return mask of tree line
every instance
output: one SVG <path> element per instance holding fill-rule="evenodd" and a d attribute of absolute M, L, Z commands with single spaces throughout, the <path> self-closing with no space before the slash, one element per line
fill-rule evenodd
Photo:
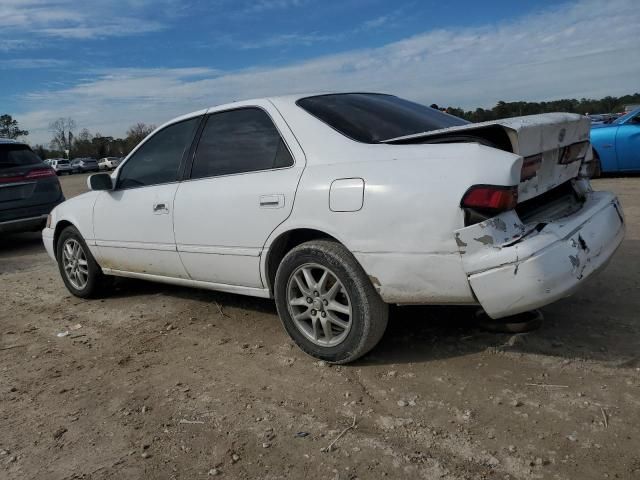
<path fill-rule="evenodd" d="M 64 158 L 68 151 L 68 158 L 83 157 L 99 158 L 108 157 L 124 157 L 141 141 L 157 127 L 140 122 L 128 128 L 125 138 L 115 138 L 111 136 L 105 136 L 98 132 L 92 133 L 85 127 L 78 132 L 76 122 L 71 118 L 61 118 L 50 123 L 49 130 L 53 134 L 48 149 L 41 145 L 37 145 L 33 148 L 41 158 Z"/>
<path fill-rule="evenodd" d="M 112 156 L 117 157 L 125 156 L 141 141 L 157 127 L 140 122 L 129 127 L 124 138 L 118 138 L 103 135 L 99 132 L 91 133 L 86 127 L 78 130 L 76 122 L 71 118 L 65 118 L 61 117 L 50 123 L 49 130 L 53 136 L 48 146 L 38 144 L 33 146 L 34 151 L 43 159 L 50 158 L 66 158 L 68 153 L 68 158 L 84 157 L 99 158 Z M 20 128 L 18 121 L 8 114 L 0 115 L 0 138 L 6 138 L 15 139 L 28 136 L 29 132 Z"/>
<path fill-rule="evenodd" d="M 80 157 L 102 158 L 108 156 L 125 156 L 144 138 L 155 129 L 155 125 L 149 125 L 139 122 L 128 129 L 124 138 L 115 138 L 111 136 L 105 136 L 98 132 L 92 133 L 86 128 L 78 130 L 76 122 L 71 118 L 60 117 L 48 126 L 52 136 L 49 146 L 35 145 L 34 149 L 41 158 L 56 158 L 65 157 L 68 150 L 69 158 Z M 500 101 L 491 109 L 477 108 L 473 110 L 466 110 L 456 107 L 441 108 L 449 113 L 473 122 L 489 121 L 503 118 L 559 111 L 584 114 L 620 113 L 626 105 L 640 104 L 640 93 L 617 97 L 609 96 L 599 99 L 565 99 L 543 102 L 508 102 Z M 20 128 L 18 121 L 8 114 L 0 115 L 0 138 L 16 138 L 28 136 L 29 132 Z M 439 108 L 435 103 L 432 107 Z"/>
<path fill-rule="evenodd" d="M 500 101 L 491 109 L 478 108 L 466 111 L 456 107 L 449 107 L 445 109 L 448 113 L 473 122 L 480 122 L 519 116 L 555 112 L 563 112 L 578 113 L 583 115 L 590 114 L 622 113 L 626 105 L 640 104 L 640 93 L 618 97 L 608 96 L 601 99 L 565 99 L 543 102 L 508 102 Z"/>

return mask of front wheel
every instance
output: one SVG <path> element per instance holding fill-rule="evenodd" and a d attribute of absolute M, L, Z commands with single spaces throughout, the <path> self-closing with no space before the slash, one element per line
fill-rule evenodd
<path fill-rule="evenodd" d="M 74 226 L 68 226 L 61 233 L 56 246 L 56 256 L 60 273 L 67 289 L 74 295 L 81 298 L 89 298 L 99 296 L 104 290 L 106 282 L 105 277 L 86 244 L 79 231 Z"/>
<path fill-rule="evenodd" d="M 354 361 L 372 349 L 382 337 L 388 321 L 388 307 L 378 295 L 366 274 L 354 257 L 345 247 L 334 241 L 320 240 L 303 243 L 293 249 L 284 257 L 277 271 L 275 283 L 275 297 L 279 315 L 287 332 L 302 350 L 311 356 L 333 363 L 342 364 Z"/>

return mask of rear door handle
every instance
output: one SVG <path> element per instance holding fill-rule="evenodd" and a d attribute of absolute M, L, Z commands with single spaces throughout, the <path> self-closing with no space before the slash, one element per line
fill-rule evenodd
<path fill-rule="evenodd" d="M 153 213 L 156 214 L 164 214 L 169 212 L 169 210 L 165 203 L 154 203 L 153 208 Z"/>
<path fill-rule="evenodd" d="M 285 204 L 285 198 L 283 194 L 272 194 L 268 195 L 262 195 L 259 199 L 261 208 L 283 208 Z"/>

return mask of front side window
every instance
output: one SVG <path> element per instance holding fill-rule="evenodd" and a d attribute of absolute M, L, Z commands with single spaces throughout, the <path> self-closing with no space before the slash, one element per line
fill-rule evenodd
<path fill-rule="evenodd" d="M 201 117 L 196 117 L 185 121 L 168 126 L 157 133 L 143 144 L 123 166 L 119 174 L 117 188 L 132 188 L 173 182 L 178 179 L 178 171 L 183 155 L 190 146 L 196 129 Z"/>
<path fill-rule="evenodd" d="M 293 159 L 278 131 L 269 116 L 262 110 L 258 108 L 243 108 L 209 115 L 197 148 L 190 178 L 200 178 L 279 168 L 293 165 Z"/>

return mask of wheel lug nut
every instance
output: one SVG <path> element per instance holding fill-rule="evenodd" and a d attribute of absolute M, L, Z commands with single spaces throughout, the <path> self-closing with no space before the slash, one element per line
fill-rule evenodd
<path fill-rule="evenodd" d="M 317 291 L 315 291 L 314 294 L 317 298 L 319 296 L 319 292 Z"/>
<path fill-rule="evenodd" d="M 307 298 L 306 300 L 308 304 L 309 302 L 309 304 L 313 302 L 311 301 L 313 301 L 311 297 L 307 297 Z"/>
<path fill-rule="evenodd" d="M 326 307 L 328 305 L 328 301 L 325 299 L 323 302 Z"/>
<path fill-rule="evenodd" d="M 326 317 L 326 312 L 323 311 L 321 314 L 322 317 Z"/>
<path fill-rule="evenodd" d="M 315 309 L 312 309 L 311 311 L 311 315 L 316 315 L 316 313 L 317 313 Z"/>

